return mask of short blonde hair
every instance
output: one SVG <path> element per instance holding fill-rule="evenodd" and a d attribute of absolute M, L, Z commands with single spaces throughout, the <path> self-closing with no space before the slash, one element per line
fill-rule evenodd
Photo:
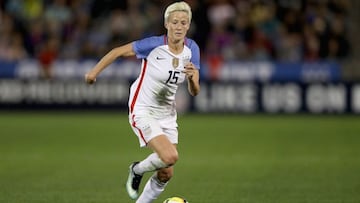
<path fill-rule="evenodd" d="M 176 2 L 172 4 L 167 7 L 164 14 L 164 18 L 165 22 L 167 22 L 169 17 L 172 12 L 178 11 L 182 11 L 187 13 L 189 17 L 189 22 L 191 22 L 192 17 L 192 13 L 191 8 L 186 2 L 182 1 L 180 2 Z"/>

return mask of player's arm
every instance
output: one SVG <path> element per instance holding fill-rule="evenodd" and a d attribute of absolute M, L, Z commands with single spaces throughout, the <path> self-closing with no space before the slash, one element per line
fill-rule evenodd
<path fill-rule="evenodd" d="M 97 75 L 109 65 L 112 63 L 119 57 L 134 56 L 135 54 L 134 50 L 133 49 L 132 43 L 129 43 L 122 46 L 115 48 L 110 51 L 104 56 L 101 59 L 89 72 L 85 74 L 85 81 L 89 84 L 93 84 L 96 80 Z"/>
<path fill-rule="evenodd" d="M 199 71 L 195 66 L 193 63 L 187 63 L 189 64 L 185 65 L 185 70 L 184 72 L 186 75 L 188 86 L 188 90 L 189 92 L 192 96 L 196 96 L 200 91 L 199 76 Z"/>

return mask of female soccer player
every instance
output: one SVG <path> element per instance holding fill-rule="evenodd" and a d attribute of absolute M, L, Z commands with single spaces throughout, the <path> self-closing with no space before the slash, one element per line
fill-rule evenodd
<path fill-rule="evenodd" d="M 178 154 L 176 146 L 178 142 L 177 117 L 175 106 L 175 95 L 179 84 L 187 79 L 188 91 L 192 96 L 196 96 L 200 90 L 199 78 L 200 60 L 200 53 L 199 48 L 196 42 L 186 37 L 187 32 L 190 26 L 192 15 L 190 6 L 184 2 L 176 2 L 167 7 L 164 14 L 164 23 L 167 30 L 166 35 L 150 37 L 135 41 L 113 49 L 104 56 L 85 76 L 86 82 L 90 84 L 94 83 L 98 74 L 119 57 L 134 56 L 142 60 L 141 70 L 139 76 L 130 87 L 129 106 L 129 121 L 133 130 L 138 137 L 141 147 L 149 147 L 154 152 L 142 161 L 132 163 L 129 168 L 129 173 L 126 188 L 130 198 L 137 199 L 136 203 L 150 203 L 158 197 L 164 189 L 170 179 L 173 175 L 173 168 L 178 159 Z M 140 196 L 139 195 L 139 187 L 143 174 L 151 171 L 155 171 L 154 175 L 149 178 Z"/>

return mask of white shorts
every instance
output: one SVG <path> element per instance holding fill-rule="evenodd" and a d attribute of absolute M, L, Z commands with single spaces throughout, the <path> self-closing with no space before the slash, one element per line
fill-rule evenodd
<path fill-rule="evenodd" d="M 162 135 L 166 135 L 171 143 L 176 144 L 178 144 L 178 132 L 176 120 L 176 116 L 167 117 L 162 119 L 157 119 L 152 117 L 148 115 L 142 115 L 138 116 L 134 114 L 133 115 L 129 115 L 129 122 L 134 132 L 137 136 L 139 140 L 140 146 L 141 147 L 145 147 L 151 139 L 152 139 L 157 136 Z"/>

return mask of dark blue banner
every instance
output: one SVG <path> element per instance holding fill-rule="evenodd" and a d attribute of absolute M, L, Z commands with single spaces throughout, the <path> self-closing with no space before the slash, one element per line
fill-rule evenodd
<path fill-rule="evenodd" d="M 186 85 L 181 85 L 177 92 L 176 101 L 178 112 L 222 113 L 245 113 L 249 114 L 261 112 L 266 113 L 284 113 L 288 114 L 299 113 L 309 113 L 320 114 L 329 113 L 333 114 L 354 113 L 360 113 L 360 84 L 332 83 L 296 83 L 292 82 L 278 83 L 255 83 L 249 82 L 243 83 L 225 82 L 202 82 L 200 94 L 195 97 L 191 97 L 187 91 Z M 107 109 L 111 108 L 119 110 L 127 111 L 128 105 L 129 89 L 130 81 L 109 80 L 99 81 L 93 85 L 86 85 L 83 80 L 52 81 L 38 80 L 25 80 L 3 79 L 0 82 L 0 109 L 37 109 L 41 108 L 52 109 Z"/>
<path fill-rule="evenodd" d="M 17 64 L 18 63 L 12 62 L 0 61 L 0 79 L 3 78 L 15 78 L 18 76 L 15 73 L 16 68 Z"/>

